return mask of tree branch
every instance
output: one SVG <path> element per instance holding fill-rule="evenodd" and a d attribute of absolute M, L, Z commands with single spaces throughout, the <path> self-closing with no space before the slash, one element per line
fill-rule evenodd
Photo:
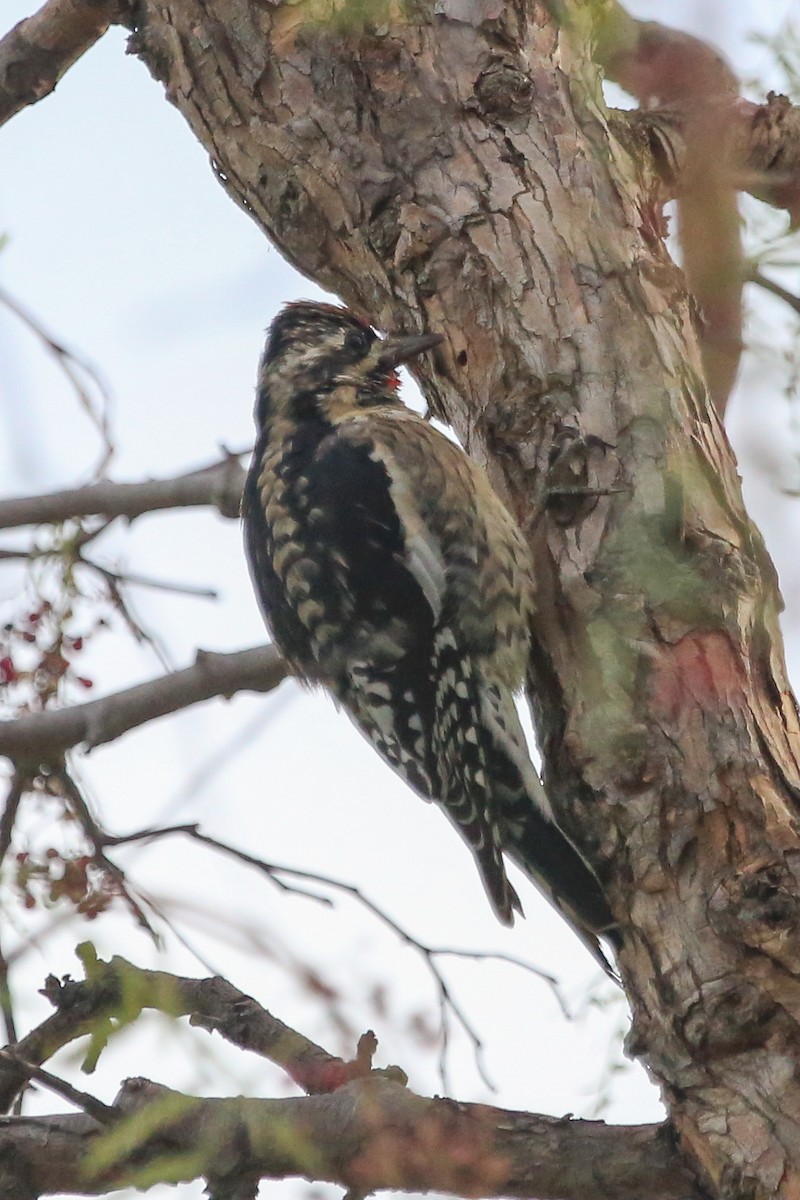
<path fill-rule="evenodd" d="M 739 97 L 721 103 L 719 110 L 724 126 L 724 136 L 717 148 L 729 177 L 730 186 L 754 196 L 770 206 L 787 210 L 791 229 L 800 225 L 800 111 L 783 95 L 769 93 L 766 103 L 760 105 Z M 654 156 L 664 190 L 663 199 L 672 199 L 676 196 L 686 163 L 687 151 L 684 114 L 676 107 L 651 110 L 644 109 L 616 113 L 642 141 L 641 148 Z"/>
<path fill-rule="evenodd" d="M 135 967 L 121 959 L 100 963 L 84 948 L 87 979 L 82 983 L 49 979 L 44 992 L 59 1010 L 0 1061 L 0 1083 L 7 1104 L 25 1077 L 38 1074 L 38 1063 L 75 1038 L 90 1033 L 104 1040 L 112 1017 L 130 1023 L 146 1007 L 192 1018 L 192 1023 L 218 1032 L 239 1047 L 264 1055 L 284 1068 L 311 1095 L 287 1099 L 205 1099 L 183 1095 L 143 1079 L 127 1080 L 112 1106 L 99 1109 L 100 1124 L 83 1111 L 81 1115 L 0 1119 L 0 1192 L 6 1200 L 24 1200 L 65 1190 L 91 1196 L 122 1186 L 207 1177 L 215 1195 L 244 1194 L 249 1180 L 297 1176 L 334 1182 L 363 1193 L 380 1188 L 436 1190 L 468 1195 L 632 1200 L 646 1194 L 665 1200 L 697 1200 L 699 1193 L 663 1126 L 609 1127 L 602 1123 L 553 1118 L 420 1096 L 408 1091 L 400 1069 L 371 1070 L 375 1035 L 363 1036 L 355 1062 L 345 1063 L 284 1024 L 224 980 L 181 978 Z M 95 1101 L 46 1074 L 45 1081 L 87 1110 Z"/>
<path fill-rule="evenodd" d="M 0 300 L 35 336 L 48 353 L 52 356 L 71 386 L 82 408 L 95 428 L 102 442 L 101 458 L 95 469 L 95 477 L 103 475 L 114 453 L 114 448 L 110 433 L 109 416 L 111 397 L 105 381 L 92 364 L 65 346 L 45 329 L 40 320 L 27 310 L 6 289 L 0 288 Z"/>
<path fill-rule="evenodd" d="M 0 754 L 18 762 L 49 760 L 81 742 L 87 749 L 110 742 L 139 725 L 217 696 L 227 697 L 244 690 L 262 693 L 271 691 L 287 676 L 286 666 L 273 646 L 263 646 L 232 653 L 198 651 L 194 665 L 103 698 L 62 710 L 51 710 L 0 722 Z"/>
<path fill-rule="evenodd" d="M 49 0 L 36 14 L 18 23 L 0 42 L 0 126 L 26 106 L 31 105 L 50 93 L 64 74 L 106 31 L 111 23 L 121 23 L 125 7 L 124 0 Z"/>
<path fill-rule="evenodd" d="M 701 1192 L 680 1162 L 665 1126 L 607 1126 L 603 1123 L 554 1118 L 418 1096 L 389 1079 L 369 1079 L 348 1083 L 330 1095 L 276 1099 L 205 1099 L 184 1095 L 143 1079 L 127 1079 L 114 1104 L 131 1122 L 103 1137 L 103 1128 L 85 1114 L 0 1119 L 0 1189 L 6 1200 L 20 1200 L 67 1191 L 83 1195 L 103 1194 L 115 1188 L 209 1177 L 216 1179 L 281 1179 L 294 1176 L 332 1182 L 366 1195 L 376 1189 L 431 1190 L 473 1197 L 505 1196 L 549 1200 L 641 1200 L 642 1195 L 667 1200 L 699 1200 Z"/>
<path fill-rule="evenodd" d="M 757 266 L 753 265 L 747 277 L 748 281 L 755 284 L 786 303 L 796 314 L 800 315 L 800 297 L 790 291 L 774 280 L 765 275 Z"/>
<path fill-rule="evenodd" d="M 718 410 L 722 413 L 736 375 L 741 351 L 741 289 L 745 277 L 734 192 L 743 189 L 772 206 L 787 209 L 792 228 L 800 222 L 800 113 L 786 97 L 770 93 L 762 106 L 740 98 L 735 73 L 712 47 L 695 37 L 656 22 L 635 20 L 615 1 L 596 8 L 596 56 L 606 75 L 636 98 L 644 109 L 627 115 L 633 127 L 643 132 L 670 194 L 678 198 L 681 246 L 688 279 L 702 310 L 704 325 L 701 335 L 707 383 Z"/>
<path fill-rule="evenodd" d="M 641 104 L 649 106 L 683 107 L 688 102 L 706 102 L 712 98 L 735 98 L 738 94 L 738 79 L 724 58 L 707 43 L 692 35 L 654 21 L 632 18 L 617 0 L 610 1 L 595 10 L 595 57 L 608 78 L 619 84 Z"/>
<path fill-rule="evenodd" d="M 172 1016 L 190 1016 L 192 1024 L 217 1033 L 242 1050 L 254 1052 L 280 1066 L 299 1087 L 309 1094 L 327 1094 L 351 1080 L 373 1074 L 371 1058 L 375 1048 L 366 1041 L 355 1060 L 349 1063 L 329 1053 L 273 1016 L 252 999 L 221 978 L 194 979 L 136 967 L 118 956 L 106 963 L 96 959 L 92 945 L 86 944 L 78 949 L 87 976 L 84 982 L 49 977 L 42 992 L 58 1010 L 13 1047 L 13 1055 L 37 1067 L 73 1040 L 92 1033 L 96 1045 L 88 1052 L 93 1063 L 105 1045 L 111 1017 L 128 1024 L 145 1009 L 153 1009 Z M 24 1068 L 11 1055 L 0 1061 L 0 1109 L 6 1111 L 27 1075 Z M 404 1084 L 406 1077 L 398 1067 L 387 1068 L 389 1077 Z"/>
<path fill-rule="evenodd" d="M 742 348 L 742 311 L 743 261 L 736 193 L 726 155 L 719 150 L 729 141 L 730 113 L 738 100 L 738 79 L 723 58 L 700 39 L 652 21 L 634 20 L 617 1 L 596 8 L 596 58 L 609 78 L 619 83 L 645 107 L 665 106 L 679 113 L 683 145 L 677 184 L 679 235 L 684 267 L 690 287 L 700 306 L 703 322 L 699 335 L 707 387 L 719 413 L 723 413 L 737 374 Z"/>
<path fill-rule="evenodd" d="M 118 1116 L 113 1109 L 90 1094 L 76 1088 L 64 1080 L 26 1060 L 18 1054 L 15 1047 L 6 1047 L 0 1053 L 1 1057 L 14 1065 L 26 1078 L 34 1081 L 86 1112 L 102 1125 L 106 1126 L 115 1122 Z"/>
<path fill-rule="evenodd" d="M 214 506 L 225 517 L 238 519 L 241 494 L 246 474 L 239 461 L 239 455 L 227 454 L 223 459 L 206 467 L 175 477 L 131 483 L 118 483 L 107 480 L 98 483 L 48 494 L 0 500 L 0 528 L 4 529 L 63 521 L 72 518 L 100 515 L 108 518 L 125 517 L 131 520 L 148 512 L 179 507 Z"/>

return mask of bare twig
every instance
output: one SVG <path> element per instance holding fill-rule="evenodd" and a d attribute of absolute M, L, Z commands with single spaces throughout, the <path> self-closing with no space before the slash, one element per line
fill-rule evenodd
<path fill-rule="evenodd" d="M 82 564 L 97 572 L 105 581 L 114 585 L 116 590 L 121 586 L 135 586 L 203 599 L 216 600 L 219 595 L 218 591 L 212 588 L 203 587 L 156 579 L 129 572 L 122 572 L 116 571 L 81 555 L 79 560 Z"/>
<path fill-rule="evenodd" d="M 132 483 L 117 483 L 107 480 L 85 486 L 49 494 L 0 500 L 0 529 L 59 522 L 72 518 L 100 515 L 110 518 L 123 517 L 132 520 L 147 512 L 183 507 L 215 506 L 222 516 L 237 518 L 245 474 L 239 460 L 243 455 L 231 453 L 213 464 L 176 477 Z"/>
<path fill-rule="evenodd" d="M 129 597 L 124 594 L 122 585 L 109 575 L 102 575 L 110 604 L 119 615 L 134 639 L 140 644 L 149 646 L 155 655 L 164 671 L 171 676 L 174 672 L 174 665 L 164 644 L 156 633 L 145 627 L 144 623 L 135 615 Z"/>
<path fill-rule="evenodd" d="M 786 303 L 796 313 L 800 316 L 800 296 L 796 295 L 775 281 L 764 275 L 757 266 L 753 266 L 747 276 L 747 280 L 755 284 Z"/>
<path fill-rule="evenodd" d="M 0 754 L 16 761 L 46 761 L 79 744 L 91 748 L 111 741 L 139 725 L 216 696 L 229 697 L 242 690 L 270 692 L 286 677 L 286 667 L 274 647 L 266 646 L 232 653 L 198 652 L 194 665 L 103 698 L 62 710 L 54 710 L 23 716 L 14 721 L 0 722 Z"/>
<path fill-rule="evenodd" d="M 101 1124 L 106 1125 L 117 1123 L 120 1119 L 119 1111 L 109 1106 L 90 1094 L 77 1089 L 66 1081 L 30 1062 L 10 1047 L 0 1050 L 0 1055 L 11 1063 L 28 1077 L 78 1107 Z"/>
<path fill-rule="evenodd" d="M 451 1014 L 465 1032 L 473 1047 L 477 1069 L 486 1086 L 495 1090 L 483 1063 L 483 1044 L 479 1034 L 454 996 L 436 961 L 444 956 L 475 960 L 483 959 L 506 962 L 526 970 L 548 985 L 565 1018 L 571 1018 L 557 980 L 550 974 L 524 960 L 497 952 L 468 951 L 427 945 L 411 934 L 356 886 L 323 874 L 271 863 L 202 832 L 195 823 L 142 831 L 123 837 L 106 837 L 106 845 L 117 845 L 181 834 L 221 852 L 257 870 L 282 890 L 300 891 L 295 885 L 288 885 L 281 876 L 309 881 L 333 889 L 354 899 L 406 944 L 420 954 L 435 984 L 439 1001 L 441 1041 L 439 1069 L 446 1090 L 448 1086 L 447 1059 Z M 326 899 L 316 895 L 300 892 L 316 900 Z"/>
<path fill-rule="evenodd" d="M 103 582 L 113 587 L 112 602 L 119 606 L 119 587 L 134 586 L 202 599 L 215 600 L 219 597 L 218 591 L 212 588 L 185 584 L 178 582 L 157 579 L 131 572 L 114 570 L 78 552 L 71 561 L 96 573 Z M 0 547 L 0 561 L 17 561 L 21 560 L 38 561 L 63 557 L 64 550 L 56 548 L 16 550 Z M 92 531 L 91 536 L 96 537 L 107 528 L 106 524 L 99 529 Z"/>
<path fill-rule="evenodd" d="M 105 853 L 105 837 L 77 783 L 66 767 L 62 766 L 51 776 L 59 783 L 71 811 L 91 843 L 93 862 L 112 882 L 116 896 L 120 896 L 138 925 L 150 936 L 156 947 L 160 947 L 161 941 L 144 910 L 143 903 L 130 886 L 123 870 L 110 860 Z"/>
<path fill-rule="evenodd" d="M 0 821 L 0 871 L 2 871 L 11 843 L 14 826 L 27 781 L 26 777 L 19 771 L 15 771 L 11 781 Z M 15 1043 L 18 1039 L 11 991 L 9 984 L 9 973 L 10 965 L 2 948 L 0 948 L 0 1006 L 7 1043 Z"/>
<path fill-rule="evenodd" d="M 53 356 L 72 386 L 81 406 L 97 430 L 102 442 L 102 454 L 95 473 L 99 476 L 106 468 L 113 454 L 109 423 L 110 395 L 106 385 L 97 371 L 91 364 L 51 336 L 37 319 L 4 290 L 0 287 L 0 301 L 29 328 Z M 50 0 L 54 7 L 84 7 L 88 0 L 81 4 L 79 0 Z M 84 382 L 84 376 L 99 395 L 99 407 Z"/>
<path fill-rule="evenodd" d="M 407 945 L 421 955 L 434 982 L 439 1000 L 441 1040 L 439 1068 L 444 1088 L 448 1087 L 447 1055 L 449 1050 L 450 1016 L 460 1025 L 473 1045 L 477 1069 L 487 1087 L 493 1088 L 482 1059 L 483 1041 L 453 994 L 437 963 L 436 959 L 448 957 L 475 961 L 488 960 L 504 962 L 527 971 L 547 984 L 566 1018 L 571 1018 L 556 978 L 521 958 L 496 952 L 430 946 L 416 938 L 356 886 L 320 873 L 271 863 L 203 833 L 195 823 L 148 828 L 121 835 L 110 834 L 100 827 L 78 793 L 72 806 L 102 864 L 113 868 L 124 883 L 125 875 L 108 861 L 105 849 L 156 841 L 168 836 L 183 835 L 256 869 L 281 890 L 326 904 L 332 903 L 327 897 L 286 881 L 285 877 L 312 882 L 350 896 Z M 148 901 L 154 912 L 159 911 Z"/>
<path fill-rule="evenodd" d="M 10 847 L 14 826 L 22 797 L 28 780 L 23 773 L 16 771 L 13 775 L 0 821 L 0 870 Z"/>
<path fill-rule="evenodd" d="M 122 0 L 49 0 L 36 14 L 20 22 L 0 42 L 0 126 L 24 107 L 34 103 L 53 91 L 60 78 L 106 31 L 111 23 L 120 21 L 124 8 Z"/>

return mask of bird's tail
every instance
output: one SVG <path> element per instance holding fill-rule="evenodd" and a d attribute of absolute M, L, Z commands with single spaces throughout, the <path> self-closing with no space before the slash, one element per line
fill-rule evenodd
<path fill-rule="evenodd" d="M 481 726 L 486 732 L 487 744 L 485 751 L 486 769 L 492 781 L 494 811 L 501 830 L 502 848 L 567 920 L 607 974 L 616 980 L 616 975 L 600 945 L 598 935 L 605 936 L 615 947 L 618 941 L 614 919 L 599 880 L 590 866 L 555 821 L 549 801 L 530 757 L 513 696 L 495 686 L 486 683 L 480 688 Z"/>
<path fill-rule="evenodd" d="M 481 725 L 480 696 L 471 662 L 459 652 L 452 632 L 445 628 L 435 636 L 432 675 L 435 692 L 433 708 L 432 758 L 438 777 L 435 782 L 436 797 L 475 857 L 486 892 L 500 920 L 507 925 L 513 924 L 515 912 L 523 913 L 520 901 L 506 874 L 500 830 L 494 809 L 491 770 L 486 756 L 487 744 Z"/>

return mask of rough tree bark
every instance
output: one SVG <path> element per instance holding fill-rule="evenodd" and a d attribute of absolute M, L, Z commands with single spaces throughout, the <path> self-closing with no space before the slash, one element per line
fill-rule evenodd
<path fill-rule="evenodd" d="M 242 0 L 141 0 L 133 44 L 211 155 L 219 178 L 294 264 L 382 327 L 441 330 L 447 336 L 425 393 L 481 461 L 528 531 L 535 556 L 539 605 L 531 683 L 550 791 L 566 825 L 599 867 L 625 932 L 621 965 L 634 1013 L 630 1047 L 660 1083 L 684 1150 L 719 1196 L 800 1195 L 800 1084 L 797 797 L 800 793 L 798 718 L 782 664 L 775 576 L 743 507 L 732 453 L 704 388 L 690 298 L 651 221 L 653 167 L 631 158 L 603 106 L 584 31 L 559 28 L 543 6 L 521 0 L 458 0 L 383 6 L 366 28 L 352 5 L 252 4 Z M 548 490 L 567 480 L 607 493 L 573 502 Z"/>
<path fill-rule="evenodd" d="M 583 6 L 569 29 L 532 0 L 375 0 L 373 5 L 318 0 L 138 0 L 132 44 L 207 149 L 221 182 L 297 267 L 384 328 L 441 330 L 447 338 L 424 385 L 432 407 L 449 420 L 517 514 L 534 547 L 538 602 L 530 689 L 554 805 L 605 881 L 625 939 L 619 962 L 634 1014 L 629 1046 L 659 1082 L 685 1159 L 713 1195 L 732 1198 L 800 1197 L 800 1075 L 797 800 L 800 795 L 799 716 L 786 679 L 777 620 L 780 602 L 772 567 L 742 505 L 735 463 L 703 378 L 696 307 L 664 248 L 659 212 L 663 174 L 658 138 L 603 106 Z"/>

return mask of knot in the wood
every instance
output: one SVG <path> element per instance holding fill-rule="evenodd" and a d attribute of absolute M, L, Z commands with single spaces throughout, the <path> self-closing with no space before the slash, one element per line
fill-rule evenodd
<path fill-rule="evenodd" d="M 742 977 L 728 977 L 702 986 L 700 997 L 690 1006 L 682 1022 L 683 1034 L 694 1055 L 711 1058 L 740 1052 L 764 1042 L 765 1028 L 779 1011 L 779 1006 L 760 988 Z"/>
<path fill-rule="evenodd" d="M 506 58 L 495 58 L 491 63 L 478 77 L 474 84 L 475 95 L 481 110 L 488 116 L 507 117 L 530 111 L 533 93 L 533 84 L 529 75 Z"/>
<path fill-rule="evenodd" d="M 591 436 L 583 438 L 574 428 L 562 427 L 554 436 L 549 456 L 546 489 L 548 514 L 560 525 L 569 525 L 584 517 L 597 503 L 598 489 L 590 487 L 590 457 L 599 450 L 603 454 L 605 447 L 601 440 Z"/>
<path fill-rule="evenodd" d="M 773 948 L 776 939 L 796 938 L 800 925 L 800 892 L 796 875 L 786 860 L 778 860 L 748 871 L 732 874 L 723 880 L 713 894 L 708 909 L 711 923 L 718 934 L 732 941 L 743 941 L 751 947 L 760 948 L 769 945 Z"/>
<path fill-rule="evenodd" d="M 372 205 L 369 221 L 369 242 L 379 254 L 387 256 L 391 254 L 400 235 L 401 227 L 398 216 L 397 196 L 383 196 Z"/>

